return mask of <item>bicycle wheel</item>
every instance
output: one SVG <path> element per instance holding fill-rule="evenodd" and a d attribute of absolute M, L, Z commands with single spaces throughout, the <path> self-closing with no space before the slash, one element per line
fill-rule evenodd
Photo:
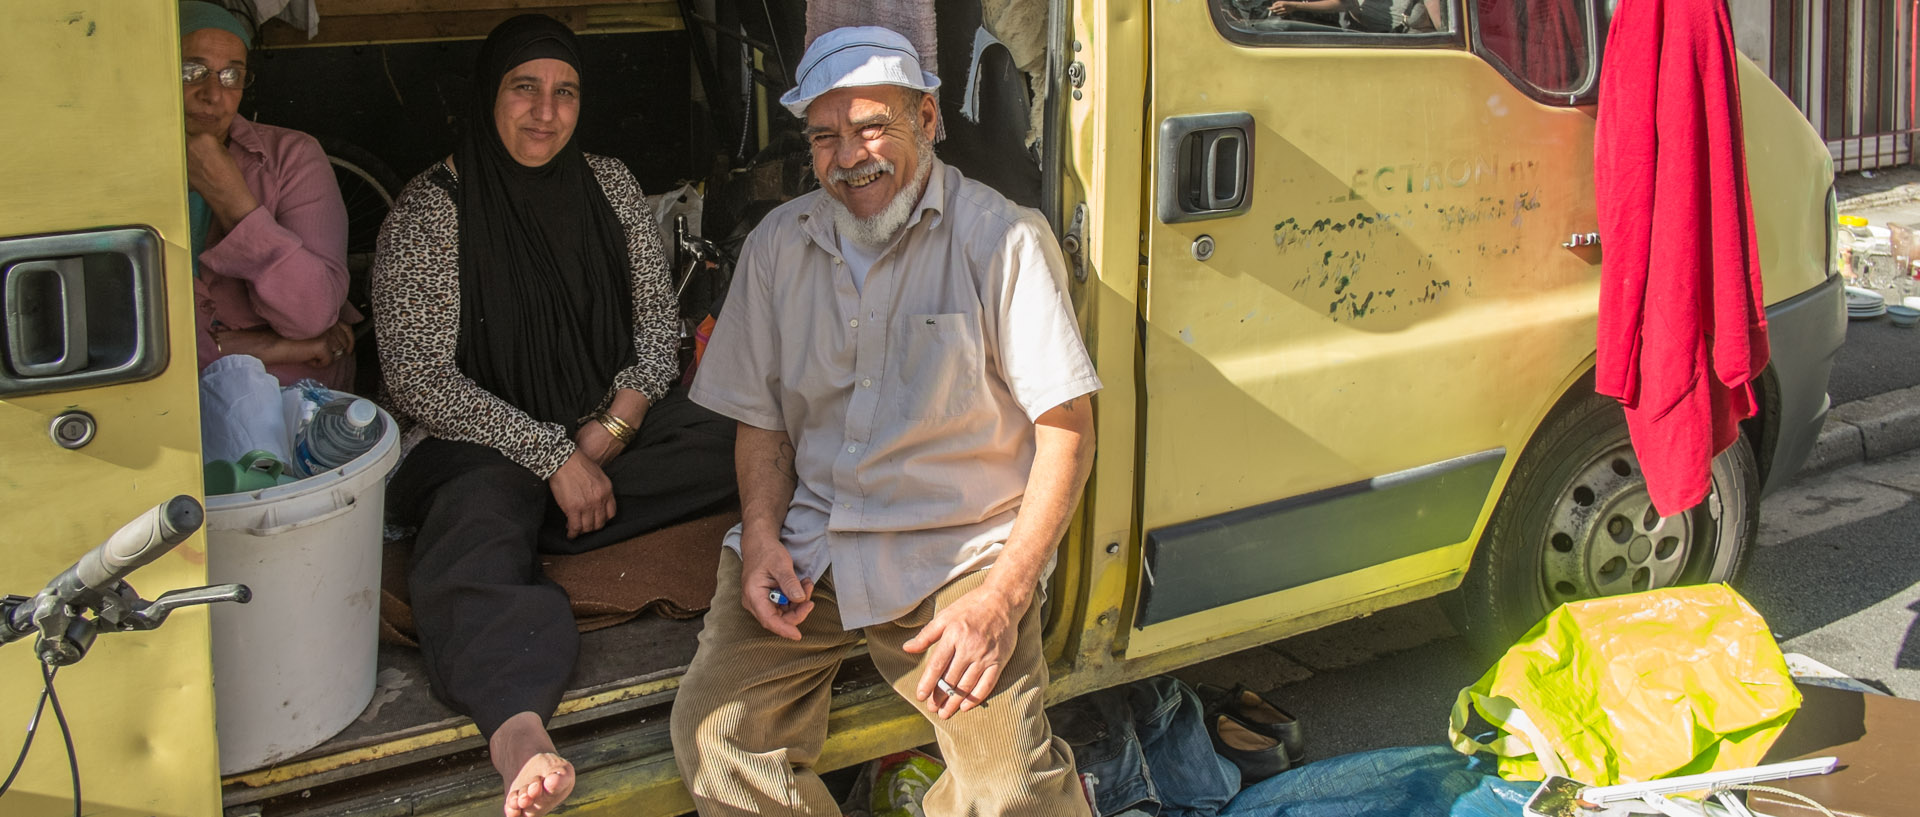
<path fill-rule="evenodd" d="M 347 260 L 350 278 L 349 301 L 364 313 L 369 313 L 367 278 L 380 229 L 401 186 L 396 176 L 386 164 L 369 152 L 343 139 L 323 136 L 318 138 L 334 171 L 348 217 Z"/>

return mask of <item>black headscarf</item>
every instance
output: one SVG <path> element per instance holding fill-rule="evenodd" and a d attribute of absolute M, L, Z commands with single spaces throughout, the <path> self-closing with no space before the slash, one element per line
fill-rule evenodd
<path fill-rule="evenodd" d="M 533 59 L 557 58 L 582 71 L 576 40 L 569 29 L 549 17 L 530 13 L 507 20 L 493 30 L 480 50 L 467 129 L 453 155 L 459 183 L 453 195 L 460 211 L 461 318 L 456 353 L 457 367 L 481 386 L 539 421 L 563 424 L 571 433 L 580 418 L 594 411 L 611 388 L 615 374 L 634 362 L 628 256 L 624 231 L 575 139 L 571 139 L 545 166 L 524 167 L 508 153 L 494 123 L 493 111 L 501 80 L 512 69 Z"/>

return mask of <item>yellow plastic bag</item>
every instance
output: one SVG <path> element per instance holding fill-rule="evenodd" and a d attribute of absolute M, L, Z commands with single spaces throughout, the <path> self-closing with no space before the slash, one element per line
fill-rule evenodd
<path fill-rule="evenodd" d="M 1664 589 L 1566 604 L 1545 617 L 1475 684 L 1461 691 L 1449 719 L 1451 744 L 1462 753 L 1489 752 L 1497 756 L 1500 775 L 1508 780 L 1538 780 L 1553 773 L 1598 786 L 1757 765 L 1801 703 L 1782 654 L 1763 618 L 1741 597 L 1725 584 Z M 1483 744 L 1464 733 L 1471 709 L 1501 733 Z"/>

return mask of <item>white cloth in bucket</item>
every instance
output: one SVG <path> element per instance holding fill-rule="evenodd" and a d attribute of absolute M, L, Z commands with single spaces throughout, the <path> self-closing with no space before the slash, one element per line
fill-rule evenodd
<path fill-rule="evenodd" d="M 266 371 L 261 361 L 249 355 L 228 355 L 214 361 L 202 371 L 200 379 L 202 446 L 204 461 L 224 460 L 238 462 L 248 451 L 263 450 L 271 452 L 283 462 L 287 461 L 291 445 L 277 379 Z"/>

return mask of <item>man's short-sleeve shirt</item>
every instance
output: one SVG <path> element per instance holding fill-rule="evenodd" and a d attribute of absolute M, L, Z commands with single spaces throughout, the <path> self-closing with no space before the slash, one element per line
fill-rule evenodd
<path fill-rule="evenodd" d="M 843 626 L 852 629 L 899 618 L 951 578 L 991 565 L 1012 526 L 1034 458 L 1034 420 L 1046 411 L 1100 388 L 1068 297 L 1064 262 L 1045 218 L 936 160 L 914 216 L 856 289 L 841 255 L 828 195 L 817 190 L 775 209 L 749 237 L 690 395 L 695 401 L 750 426 L 786 432 L 794 445 L 798 485 L 781 534 L 801 577 L 817 580 L 831 564 Z M 736 526 L 725 542 L 737 550 L 740 530 Z"/>

